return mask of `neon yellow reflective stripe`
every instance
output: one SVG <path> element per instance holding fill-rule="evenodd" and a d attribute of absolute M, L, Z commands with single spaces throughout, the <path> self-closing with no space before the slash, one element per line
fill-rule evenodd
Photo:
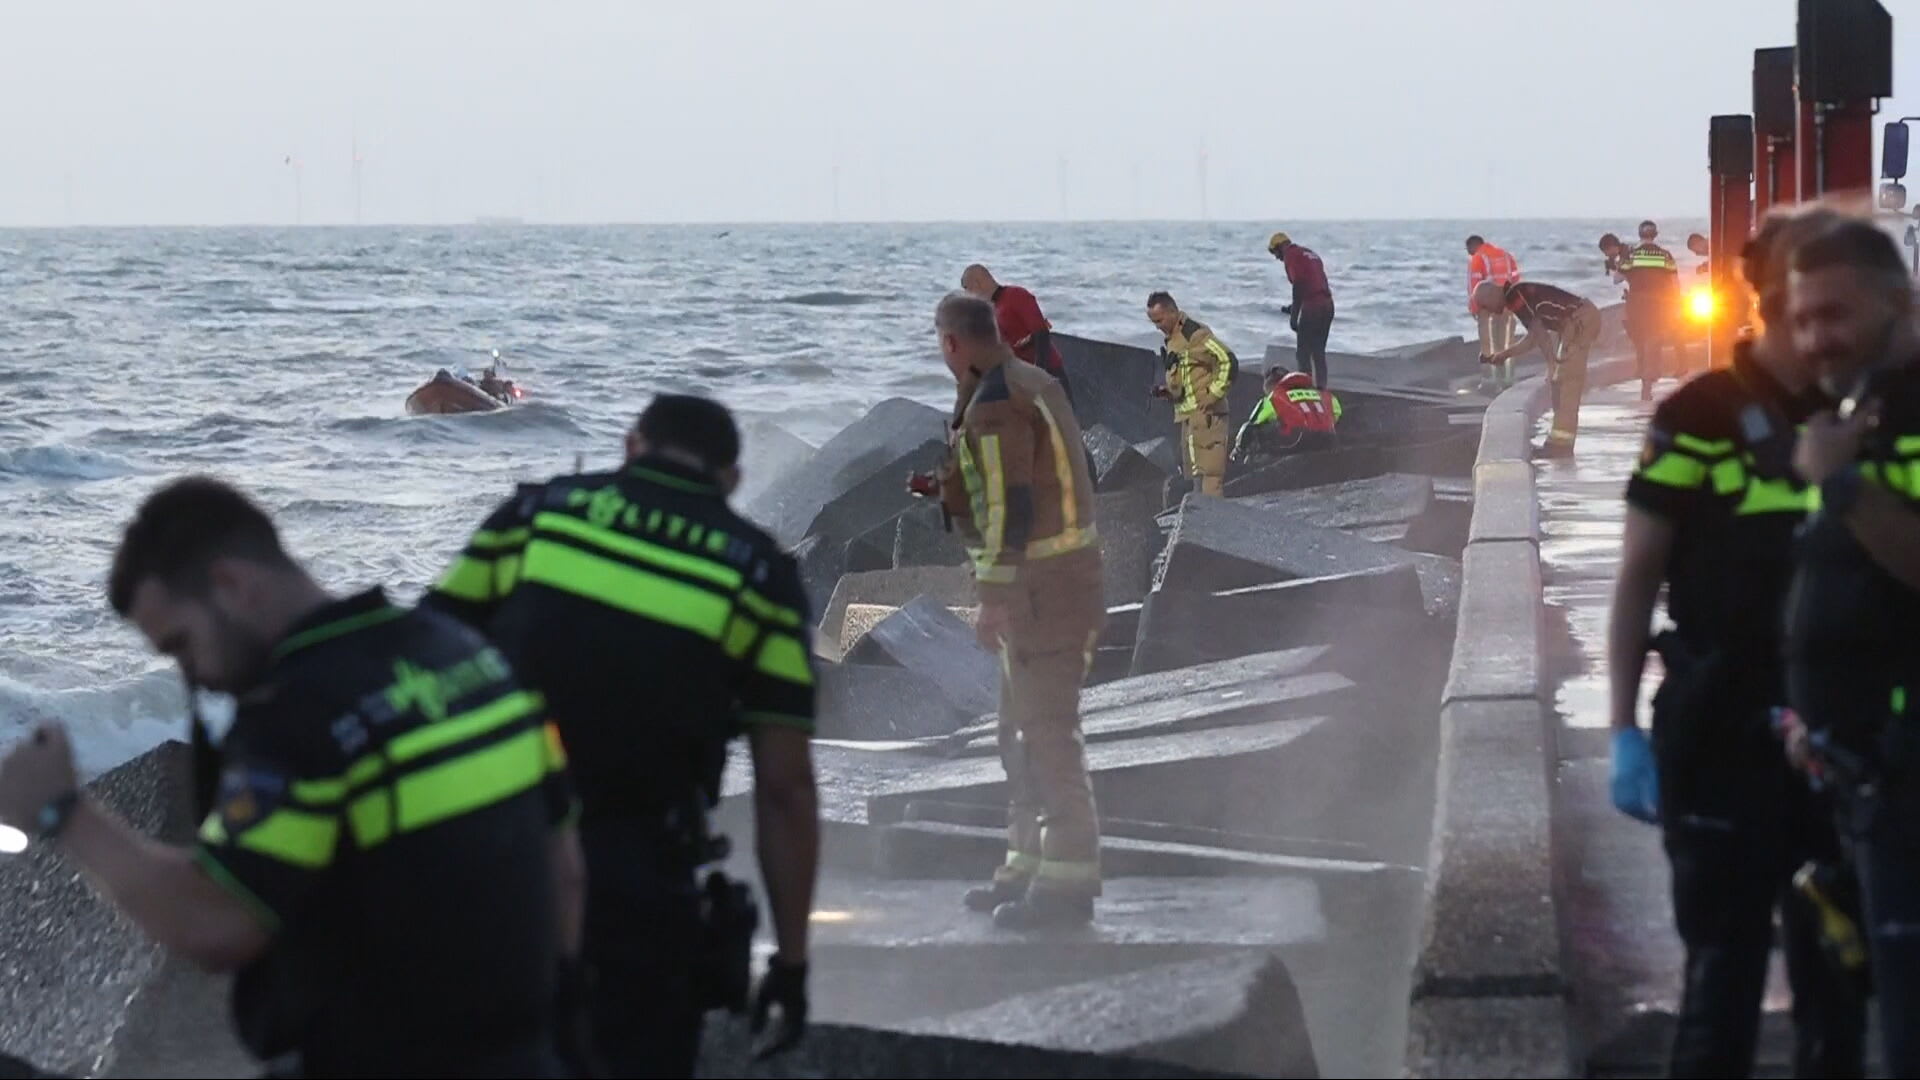
<path fill-rule="evenodd" d="M 521 690 L 501 697 L 483 706 L 413 730 L 392 739 L 386 747 L 387 756 L 396 762 L 406 762 L 457 743 L 470 740 L 537 712 L 544 703 L 537 692 Z"/>
<path fill-rule="evenodd" d="M 363 849 L 374 847 L 388 839 L 392 833 L 393 811 L 392 793 L 385 787 L 358 797 L 348 807 L 347 820 L 357 846 Z"/>
<path fill-rule="evenodd" d="M 982 555 L 975 555 L 976 580 L 991 584 L 1010 584 L 1017 580 L 1017 572 L 1013 566 L 995 564 L 989 561 Z"/>
<path fill-rule="evenodd" d="M 507 530 L 499 531 L 481 530 L 474 533 L 469 542 L 469 546 L 486 550 L 495 550 L 522 547 L 529 539 L 531 529 L 523 526 Z"/>
<path fill-rule="evenodd" d="M 999 436 L 989 434 L 980 439 L 986 515 L 981 531 L 986 558 L 995 560 L 1004 547 L 1004 533 L 1006 521 L 1005 484 Z"/>
<path fill-rule="evenodd" d="M 1743 463 L 1736 459 L 1727 459 L 1711 465 L 1710 474 L 1716 494 L 1723 495 L 1730 495 L 1741 490 L 1747 486 L 1747 474 Z"/>
<path fill-rule="evenodd" d="M 1078 523 L 1078 508 L 1071 461 L 1067 455 L 1066 444 L 1060 427 L 1044 400 L 1036 396 L 1035 402 L 1048 429 L 1050 443 L 1060 495 L 1063 527 L 1069 531 L 1076 530 Z"/>
<path fill-rule="evenodd" d="M 1897 462 L 1884 462 L 1880 466 L 1884 486 L 1890 490 L 1904 495 L 1910 498 L 1920 498 L 1920 467 Z"/>
<path fill-rule="evenodd" d="M 1041 559 L 1082 549 L 1098 541 L 1097 529 L 1093 526 L 1089 526 L 1083 529 L 1076 529 L 1065 531 L 1053 537 L 1029 543 L 1025 550 L 1029 559 Z"/>
<path fill-rule="evenodd" d="M 805 652 L 798 639 L 783 633 L 769 633 L 765 639 L 760 650 L 756 668 L 761 673 L 802 686 L 813 686 L 812 674 L 807 664 Z"/>
<path fill-rule="evenodd" d="M 327 806 L 339 803 L 348 793 L 348 785 L 345 779 L 318 779 L 316 780 L 295 780 L 289 786 L 290 795 L 297 801 L 316 806 Z"/>
<path fill-rule="evenodd" d="M 522 557 L 519 553 L 501 556 L 495 563 L 493 588 L 496 596 L 504 597 L 511 594 L 518 580 Z"/>
<path fill-rule="evenodd" d="M 752 646 L 759 633 L 759 625 L 749 618 L 741 615 L 735 615 L 729 622 L 724 640 L 724 649 L 729 658 L 738 659 L 743 657 Z"/>
<path fill-rule="evenodd" d="M 324 867 L 331 862 L 338 839 L 339 825 L 338 818 L 281 807 L 275 810 L 261 821 L 247 828 L 231 840 L 239 847 L 265 855 L 278 861 L 308 869 Z"/>
<path fill-rule="evenodd" d="M 545 585 L 717 640 L 722 636 L 731 608 L 729 600 L 709 590 L 552 542 L 536 539 L 530 544 L 522 569 L 522 579 L 527 583 Z"/>
<path fill-rule="evenodd" d="M 1008 868 L 1025 873 L 1031 873 L 1038 869 L 1041 864 L 1041 859 L 1037 856 L 1023 852 L 1009 851 L 1007 854 L 1005 864 Z"/>
<path fill-rule="evenodd" d="M 1257 425 L 1275 422 L 1277 418 L 1277 413 L 1269 397 L 1263 397 L 1252 414 L 1251 423 Z"/>
<path fill-rule="evenodd" d="M 1321 395 L 1317 389 L 1306 388 L 1288 390 L 1288 400 L 1292 402 L 1301 402 L 1320 399 Z"/>
<path fill-rule="evenodd" d="M 1907 708 L 1907 689 L 1903 686 L 1897 686 L 1892 689 L 1890 704 L 1892 713 L 1897 716 L 1905 715 Z"/>
<path fill-rule="evenodd" d="M 1065 861 L 1047 858 L 1041 861 L 1036 876 L 1042 880 L 1084 882 L 1097 880 L 1099 876 L 1099 866 L 1094 862 Z"/>
<path fill-rule="evenodd" d="M 531 729 L 515 737 L 399 779 L 394 786 L 399 829 L 406 832 L 422 828 L 498 802 L 535 786 L 548 775 L 544 732 Z"/>
<path fill-rule="evenodd" d="M 1216 359 L 1214 376 L 1209 388 L 1212 395 L 1217 398 L 1225 396 L 1229 385 L 1231 370 L 1231 356 L 1227 349 L 1216 339 L 1210 337 L 1207 341 L 1205 347 Z"/>
<path fill-rule="evenodd" d="M 984 497 L 982 480 L 969 445 L 963 439 L 955 443 L 964 485 L 967 491 L 975 529 L 977 530 L 985 517 Z"/>
<path fill-rule="evenodd" d="M 1642 468 L 1638 474 L 1646 480 L 1670 487 L 1689 490 L 1696 489 L 1702 486 L 1707 476 L 1707 466 L 1696 458 L 1685 454 L 1667 452 L 1660 455 L 1653 463 Z"/>
<path fill-rule="evenodd" d="M 1804 488 L 1785 480 L 1769 480 L 1755 477 L 1748 484 L 1742 501 L 1735 509 L 1736 515 L 1751 515 L 1781 512 L 1805 513 L 1813 509 L 1813 489 Z"/>
<path fill-rule="evenodd" d="M 1675 446 L 1704 457 L 1712 458 L 1724 456 L 1733 453 L 1734 443 L 1731 439 L 1708 440 L 1683 432 L 1673 435 Z"/>
<path fill-rule="evenodd" d="M 277 659 L 303 648 L 359 630 L 401 618 L 406 612 L 402 609 L 390 605 L 317 626 L 287 638 L 274 649 L 273 656 Z"/>
<path fill-rule="evenodd" d="M 1895 453 L 1902 457 L 1920 456 L 1920 435 L 1898 436 L 1894 445 Z"/>
<path fill-rule="evenodd" d="M 740 598 L 742 605 L 762 620 L 793 628 L 800 627 L 802 620 L 799 612 L 791 608 L 775 604 L 749 589 L 741 591 Z"/>
<path fill-rule="evenodd" d="M 667 548 L 597 526 L 583 520 L 555 512 L 544 512 L 536 516 L 534 524 L 537 530 L 563 534 L 596 545 L 614 553 L 714 583 L 730 589 L 739 587 L 742 580 L 739 572 L 720 563 Z"/>
<path fill-rule="evenodd" d="M 483 602 L 493 598 L 494 566 L 488 562 L 461 555 L 452 564 L 436 586 L 437 591 L 461 600 Z"/>

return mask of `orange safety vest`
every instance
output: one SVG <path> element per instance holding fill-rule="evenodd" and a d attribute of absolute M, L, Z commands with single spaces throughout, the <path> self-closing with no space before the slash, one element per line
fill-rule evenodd
<path fill-rule="evenodd" d="M 1469 311 L 1478 311 L 1474 295 L 1479 285 L 1489 280 L 1505 286 L 1520 280 L 1521 274 L 1517 261 L 1508 253 L 1489 242 L 1483 242 L 1479 250 L 1470 257 L 1469 268 Z"/>

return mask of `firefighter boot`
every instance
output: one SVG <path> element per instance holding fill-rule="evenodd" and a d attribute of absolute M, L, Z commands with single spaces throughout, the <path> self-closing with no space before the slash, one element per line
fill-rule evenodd
<path fill-rule="evenodd" d="M 1001 929 L 1020 931 L 1081 928 L 1092 922 L 1094 902 L 1092 895 L 1048 890 L 1029 891 L 1024 899 L 1002 904 L 994 910 L 994 924 Z"/>

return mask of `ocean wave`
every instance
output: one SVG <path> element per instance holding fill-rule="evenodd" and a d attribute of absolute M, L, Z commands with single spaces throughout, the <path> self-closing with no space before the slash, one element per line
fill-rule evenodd
<path fill-rule="evenodd" d="M 69 731 L 83 773 L 92 775 L 121 763 L 168 739 L 184 736 L 185 695 L 178 674 L 170 670 L 156 669 L 113 683 L 68 689 L 42 689 L 0 674 L 0 744 L 10 744 L 46 722 L 60 722 Z"/>
<path fill-rule="evenodd" d="M 827 307 L 848 306 L 887 302 L 894 297 L 872 294 L 854 293 L 828 290 L 798 294 L 780 298 L 775 302 L 780 304 Z"/>
<path fill-rule="evenodd" d="M 28 447 L 14 450 L 0 451 L 0 475 L 10 475 L 33 480 L 61 482 L 88 482 L 137 474 L 144 471 L 125 458 L 92 450 L 62 445 Z"/>

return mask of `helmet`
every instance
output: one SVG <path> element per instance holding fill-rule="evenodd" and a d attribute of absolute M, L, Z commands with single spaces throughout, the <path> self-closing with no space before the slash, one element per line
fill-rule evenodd
<path fill-rule="evenodd" d="M 1278 251 L 1281 247 L 1291 243 L 1290 237 L 1284 232 L 1275 232 L 1270 238 L 1266 249 L 1271 253 Z"/>

